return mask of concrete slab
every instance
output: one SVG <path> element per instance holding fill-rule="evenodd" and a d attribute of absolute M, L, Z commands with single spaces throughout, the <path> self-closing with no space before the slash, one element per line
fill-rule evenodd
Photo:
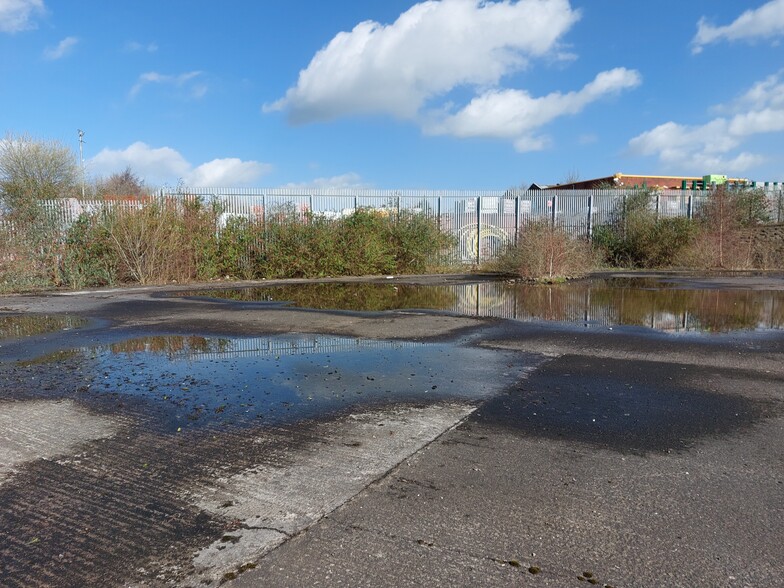
<path fill-rule="evenodd" d="M 278 457 L 283 466 L 259 465 L 189 492 L 185 499 L 205 511 L 237 522 L 238 531 L 227 534 L 197 553 L 193 562 L 196 569 L 193 581 L 205 586 L 216 586 L 225 577 L 230 577 L 246 564 L 254 562 L 288 538 L 298 534 L 347 501 L 385 473 L 457 424 L 475 409 L 471 404 L 445 404 L 420 408 L 410 407 L 359 413 L 319 426 L 314 433 L 320 440 L 319 444 L 293 448 Z"/>
<path fill-rule="evenodd" d="M 78 450 L 79 446 L 88 441 L 110 437 L 118 430 L 117 422 L 105 416 L 93 414 L 70 400 L 38 401 L 0 402 L 0 486 L 4 483 L 20 465 L 34 460 L 68 455 Z"/>

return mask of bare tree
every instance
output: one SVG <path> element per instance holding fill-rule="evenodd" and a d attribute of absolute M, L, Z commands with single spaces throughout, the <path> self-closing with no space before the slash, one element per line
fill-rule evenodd
<path fill-rule="evenodd" d="M 30 135 L 17 135 L 9 134 L 0 141 L 0 198 L 5 206 L 11 211 L 18 211 L 32 206 L 42 200 L 71 196 L 75 194 L 79 178 L 79 168 L 76 155 L 73 150 L 57 141 L 33 139 Z"/>
<path fill-rule="evenodd" d="M 576 167 L 572 167 L 566 174 L 562 183 L 565 184 L 569 184 L 574 183 L 580 181 L 581 177 L 579 171 Z"/>
<path fill-rule="evenodd" d="M 96 190 L 99 197 L 133 197 L 137 198 L 146 194 L 146 190 L 144 185 L 144 181 L 135 174 L 129 166 L 122 172 L 115 173 L 104 179 L 99 179 L 96 183 Z"/>

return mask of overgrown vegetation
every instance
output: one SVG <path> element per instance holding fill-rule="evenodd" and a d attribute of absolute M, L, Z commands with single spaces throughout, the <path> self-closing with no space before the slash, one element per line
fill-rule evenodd
<path fill-rule="evenodd" d="M 229 217 L 220 227 L 221 209 L 197 198 L 185 197 L 181 199 L 150 199 L 105 207 L 91 214 L 83 214 L 68 229 L 63 240 L 53 228 L 48 233 L 50 267 L 37 273 L 41 280 L 21 282 L 11 277 L 24 273 L 31 275 L 27 266 L 31 258 L 28 244 L 16 235 L 3 240 L 0 249 L 0 280 L 5 291 L 63 285 L 74 288 L 128 284 L 180 283 L 225 278 L 243 279 L 342 276 L 381 274 L 421 273 L 438 264 L 442 255 L 454 245 L 453 237 L 440 230 L 435 220 L 421 212 L 405 211 L 393 215 L 384 210 L 360 209 L 334 220 L 314 213 L 299 214 L 294 208 L 284 207 L 267 213 L 264 218 Z M 24 244 L 17 250 L 8 249 L 11 242 Z"/>
<path fill-rule="evenodd" d="M 93 181 L 87 192 L 107 205 L 83 215 L 64 230 L 57 199 L 80 196 L 82 185 L 74 151 L 56 142 L 35 140 L 26 135 L 9 135 L 0 142 L 0 292 L 60 286 L 78 288 L 132 283 L 145 284 L 233 278 L 246 279 L 419 273 L 446 266 L 455 252 L 455 240 L 427 210 L 427 203 L 416 209 L 401 209 L 398 202 L 381 208 L 362 208 L 332 218 L 312 210 L 300 211 L 289 205 L 260 211 L 256 214 L 229 215 L 218 205 L 185 195 L 167 199 L 151 196 L 141 179 L 130 169 Z M 579 276 L 593 269 L 599 257 L 610 266 L 629 268 L 686 267 L 700 269 L 784 268 L 784 242 L 774 231 L 761 231 L 759 225 L 770 222 L 764 191 L 729 189 L 719 186 L 700 207 L 695 205 L 693 218 L 660 216 L 655 190 L 618 191 L 617 203 L 607 223 L 594 227 L 591 244 L 546 221 L 530 221 L 520 229 L 517 245 L 507 247 L 489 268 L 527 279 L 555 280 Z"/>
<path fill-rule="evenodd" d="M 779 247 L 753 230 L 756 226 L 770 221 L 764 191 L 752 189 L 730 189 L 719 185 L 695 212 L 693 219 L 682 217 L 659 217 L 651 205 L 655 200 L 655 193 L 646 189 L 623 195 L 612 214 L 609 222 L 594 229 L 593 243 L 602 253 L 607 264 L 617 267 L 644 268 L 681 267 L 699 269 L 740 269 L 784 267 L 784 255 L 779 254 Z"/>
<path fill-rule="evenodd" d="M 718 268 L 723 269 L 749 269 L 760 266 L 762 261 L 766 266 L 783 267 L 784 259 L 775 259 L 767 242 L 756 238 L 751 228 L 770 221 L 764 194 L 761 190 L 728 190 L 722 186 L 714 191 L 709 199 L 699 210 L 696 216 L 697 236 L 692 245 L 684 251 L 680 258 L 681 264 L 702 269 Z"/>
<path fill-rule="evenodd" d="M 59 280 L 58 253 L 58 243 L 51 238 L 55 231 L 56 221 L 44 204 L 45 200 L 75 195 L 78 181 L 78 167 L 73 152 L 58 142 L 37 140 L 27 135 L 8 134 L 0 142 L 0 212 L 3 222 L 0 226 L 0 289 L 22 289 L 43 286 Z"/>

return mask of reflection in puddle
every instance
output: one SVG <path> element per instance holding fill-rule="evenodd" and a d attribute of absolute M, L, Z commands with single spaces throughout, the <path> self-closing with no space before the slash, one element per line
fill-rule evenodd
<path fill-rule="evenodd" d="M 452 308 L 458 301 L 458 294 L 452 287 L 440 286 L 422 286 L 401 284 L 353 283 L 312 283 L 284 286 L 231 289 L 219 289 L 177 294 L 181 296 L 200 296 L 252 302 L 266 301 L 271 302 L 289 302 L 300 308 L 349 310 L 358 311 L 380 311 L 406 309 L 425 309 L 444 310 Z"/>
<path fill-rule="evenodd" d="M 79 349 L 77 363 L 90 381 L 89 392 L 104 397 L 121 397 L 129 395 L 153 404 L 167 430 L 218 424 L 239 424 L 250 422 L 279 423 L 326 415 L 355 405 L 404 402 L 427 403 L 452 399 L 475 401 L 497 392 L 523 375 L 524 370 L 517 355 L 514 368 L 505 354 L 451 345 L 369 340 L 320 336 L 293 335 L 265 338 L 215 338 L 171 336 L 146 337 L 104 346 Z"/>
<path fill-rule="evenodd" d="M 56 316 L 28 314 L 20 315 L 15 314 L 11 315 L 0 315 L 0 339 L 13 339 L 34 336 L 50 332 L 73 329 L 83 326 L 87 321 L 78 317 L 63 315 Z"/>
<path fill-rule="evenodd" d="M 443 286 L 429 286 L 362 283 L 329 283 L 243 289 L 202 291 L 178 294 L 247 301 L 266 301 L 285 302 L 304 308 L 370 311 L 405 309 L 437 309 L 470 316 L 505 318 L 528 321 L 563 321 L 587 326 L 600 325 L 606 326 L 623 325 L 642 326 L 666 332 L 719 332 L 784 329 L 784 291 L 761 291 L 675 288 L 658 279 L 596 279 L 553 285 L 512 284 L 505 282 L 489 282 Z"/>

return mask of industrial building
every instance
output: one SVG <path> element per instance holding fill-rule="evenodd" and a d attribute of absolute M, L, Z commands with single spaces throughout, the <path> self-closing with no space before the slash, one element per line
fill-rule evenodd
<path fill-rule="evenodd" d="M 645 188 L 668 189 L 704 189 L 713 185 L 728 184 L 732 186 L 756 186 L 756 182 L 752 182 L 745 178 L 729 178 L 724 175 L 686 176 L 636 175 L 618 173 L 609 176 L 560 184 L 543 186 L 535 183 L 531 185 L 529 189 L 536 190 L 550 190 L 554 189 L 563 190 L 575 190 L 617 188 Z"/>

